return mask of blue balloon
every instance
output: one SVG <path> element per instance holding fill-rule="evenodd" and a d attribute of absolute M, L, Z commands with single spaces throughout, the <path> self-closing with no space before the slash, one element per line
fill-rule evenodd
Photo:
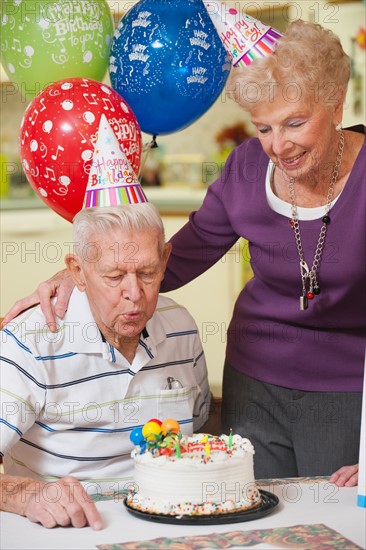
<path fill-rule="evenodd" d="M 138 427 L 133 429 L 130 434 L 130 438 L 131 442 L 135 445 L 141 445 L 145 440 L 145 438 L 142 433 L 142 427 Z"/>
<path fill-rule="evenodd" d="M 191 124 L 206 112 L 218 98 L 224 87 L 231 68 L 231 64 L 220 38 L 201 0 L 140 0 L 121 20 L 113 37 L 109 62 L 109 69 L 112 86 L 130 105 L 138 121 L 142 131 L 152 135 L 167 134 L 183 129 Z"/>

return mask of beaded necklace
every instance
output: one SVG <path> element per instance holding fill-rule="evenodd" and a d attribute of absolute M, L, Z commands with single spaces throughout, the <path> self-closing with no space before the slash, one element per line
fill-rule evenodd
<path fill-rule="evenodd" d="M 288 184 L 291 203 L 292 218 L 289 221 L 290 226 L 293 228 L 294 232 L 297 249 L 300 261 L 300 270 L 302 285 L 302 294 L 299 299 L 300 303 L 300 310 L 306 310 L 308 307 L 308 301 L 314 299 L 314 297 L 320 294 L 320 288 L 318 282 L 317 275 L 324 247 L 327 229 L 330 219 L 329 213 L 331 208 L 334 192 L 334 187 L 337 181 L 342 161 L 345 140 L 343 131 L 339 131 L 339 142 L 337 155 L 329 185 L 325 210 L 325 214 L 322 219 L 322 225 L 316 247 L 312 267 L 310 268 L 304 257 L 296 200 L 295 185 L 295 179 L 291 177 Z"/>

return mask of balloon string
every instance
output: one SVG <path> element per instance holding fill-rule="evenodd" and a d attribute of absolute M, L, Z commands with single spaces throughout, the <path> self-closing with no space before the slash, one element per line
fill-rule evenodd
<path fill-rule="evenodd" d="M 141 167 L 139 177 L 140 183 L 142 178 L 145 165 L 147 161 L 151 149 L 158 148 L 158 145 L 156 140 L 157 136 L 158 135 L 153 135 L 153 137 L 151 141 L 143 146 L 143 153 L 145 153 Z"/>

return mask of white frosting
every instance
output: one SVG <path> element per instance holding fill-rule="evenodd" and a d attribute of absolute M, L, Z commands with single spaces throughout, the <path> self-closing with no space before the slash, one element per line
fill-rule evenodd
<path fill-rule="evenodd" d="M 141 454 L 133 450 L 135 465 L 135 491 L 131 492 L 127 500 L 131 506 L 140 510 L 156 513 L 180 515 L 189 514 L 213 514 L 245 509 L 258 505 L 260 501 L 260 495 L 256 487 L 254 479 L 253 460 L 254 450 L 249 440 L 236 435 L 232 437 L 232 445 L 227 449 L 228 436 L 209 436 L 209 441 L 212 447 L 209 454 L 203 452 L 205 434 L 196 434 L 191 437 L 184 436 L 180 442 L 181 446 L 188 449 L 188 452 L 181 452 L 181 459 L 174 454 L 170 456 L 163 455 L 157 456 L 156 451 L 148 451 Z"/>

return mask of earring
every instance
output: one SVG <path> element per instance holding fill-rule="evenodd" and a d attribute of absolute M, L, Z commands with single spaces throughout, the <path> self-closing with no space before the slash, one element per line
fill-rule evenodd
<path fill-rule="evenodd" d="M 342 129 L 342 122 L 340 122 L 336 125 L 336 129 L 337 131 L 341 131 Z"/>

